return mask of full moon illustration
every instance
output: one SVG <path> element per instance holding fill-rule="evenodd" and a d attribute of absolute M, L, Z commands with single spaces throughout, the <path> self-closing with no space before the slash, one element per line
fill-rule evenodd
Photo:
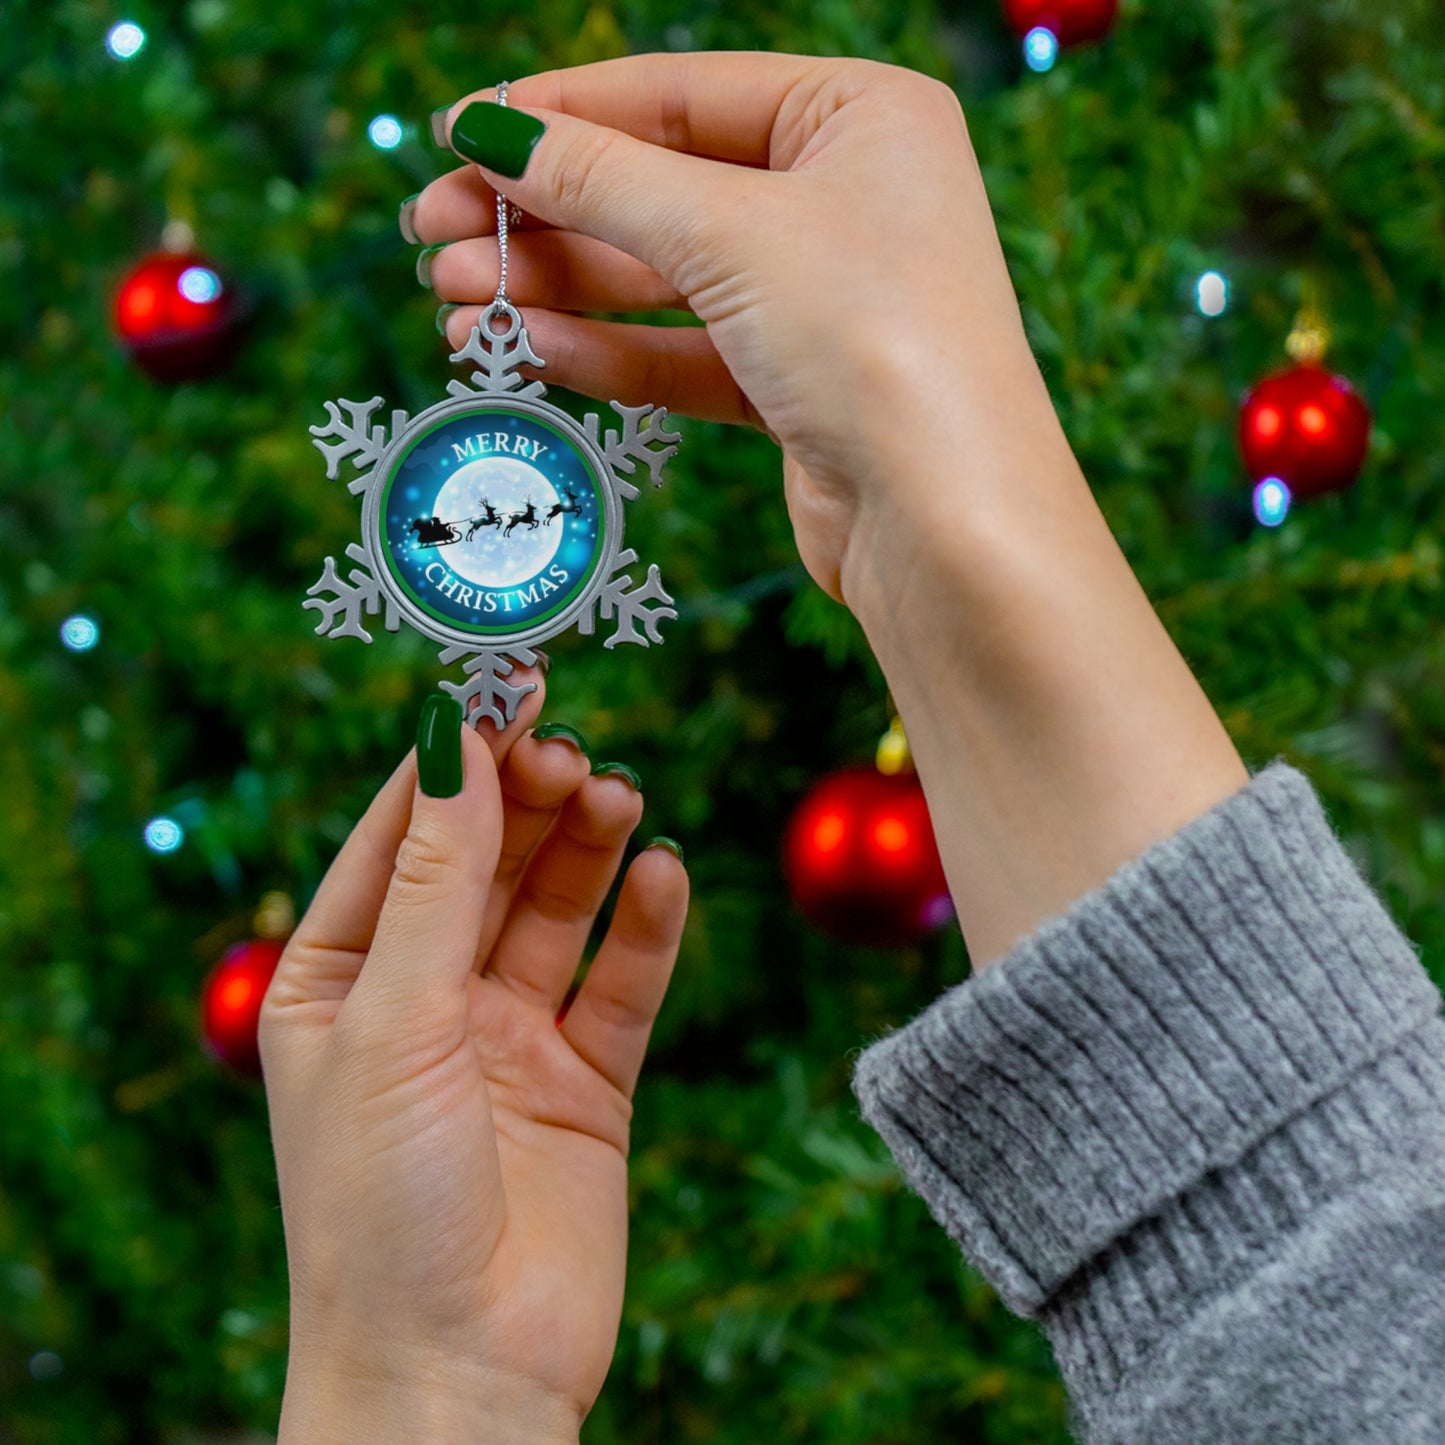
<path fill-rule="evenodd" d="M 459 525 L 463 540 L 445 548 L 445 562 L 452 570 L 471 581 L 492 590 L 507 588 L 535 575 L 553 559 L 563 538 L 566 513 L 545 522 L 547 511 L 560 500 L 554 486 L 538 469 L 514 457 L 488 456 L 458 468 L 436 495 L 435 516 Z M 479 528 L 470 540 L 465 540 L 470 519 L 483 515 L 485 501 L 490 503 L 502 520 L 502 526 Z M 529 502 L 535 507 L 536 528 L 518 523 L 507 537 L 501 534 L 512 516 L 524 512 Z"/>

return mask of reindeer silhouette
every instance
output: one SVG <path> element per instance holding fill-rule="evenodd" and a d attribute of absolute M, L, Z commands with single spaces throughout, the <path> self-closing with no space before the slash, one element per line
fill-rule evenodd
<path fill-rule="evenodd" d="M 552 506 L 543 520 L 549 525 L 553 518 L 561 514 L 567 514 L 581 512 L 578 496 L 569 488 L 564 488 L 567 500 L 565 502 L 559 501 Z"/>
<path fill-rule="evenodd" d="M 536 530 L 539 525 L 536 506 L 532 498 L 528 496 L 524 511 L 510 514 L 507 522 L 502 532 L 503 537 L 509 536 L 514 528 L 520 524 L 526 525 L 529 530 Z"/>
<path fill-rule="evenodd" d="M 492 526 L 500 528 L 502 524 L 502 519 L 491 502 L 483 497 L 482 504 L 485 511 L 482 515 L 472 519 L 465 537 L 469 542 L 481 528 Z"/>

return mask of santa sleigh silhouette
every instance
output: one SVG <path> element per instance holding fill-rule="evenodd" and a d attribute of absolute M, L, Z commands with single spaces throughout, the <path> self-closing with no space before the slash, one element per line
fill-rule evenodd
<path fill-rule="evenodd" d="M 428 518 L 417 518 L 410 523 L 409 532 L 416 535 L 417 548 L 438 547 L 462 541 L 459 524 L 446 522 L 435 516 Z"/>

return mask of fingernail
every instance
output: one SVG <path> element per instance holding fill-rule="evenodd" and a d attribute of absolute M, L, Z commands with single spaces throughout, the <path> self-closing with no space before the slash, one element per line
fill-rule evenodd
<path fill-rule="evenodd" d="M 430 274 L 433 257 L 449 243 L 438 243 L 424 248 L 418 255 L 416 266 L 416 274 L 418 282 L 426 288 L 431 289 L 432 283 Z"/>
<path fill-rule="evenodd" d="M 431 113 L 429 124 L 433 143 L 439 147 L 446 148 L 448 144 L 446 122 L 451 106 L 447 105 L 438 108 Z"/>
<path fill-rule="evenodd" d="M 414 228 L 414 214 L 416 203 L 419 198 L 420 192 L 406 198 L 400 205 L 398 216 L 398 223 L 401 234 L 407 243 L 411 245 L 421 244 Z"/>
<path fill-rule="evenodd" d="M 554 738 L 562 738 L 574 744 L 584 757 L 590 757 L 589 747 L 583 735 L 573 727 L 563 723 L 549 723 L 534 729 L 533 736 L 536 740 L 543 741 Z"/>
<path fill-rule="evenodd" d="M 544 651 L 534 647 L 532 650 L 534 654 L 536 663 L 545 678 L 549 674 L 551 665 L 551 657 Z"/>
<path fill-rule="evenodd" d="M 523 175 L 535 146 L 545 131 L 545 124 L 534 117 L 510 107 L 491 102 L 477 101 L 467 106 L 452 124 L 450 143 L 455 152 L 504 176 L 515 179 Z"/>
<path fill-rule="evenodd" d="M 460 308 L 460 303 L 445 303 L 438 308 L 435 319 L 435 326 L 438 334 L 444 338 L 447 337 L 446 321 L 451 313 Z"/>
<path fill-rule="evenodd" d="M 618 762 L 601 762 L 594 765 L 591 770 L 593 776 L 601 777 L 612 776 L 618 776 L 628 783 L 634 790 L 641 792 L 641 781 L 637 772 L 628 765 Z"/>
<path fill-rule="evenodd" d="M 424 702 L 418 726 L 417 743 L 418 778 L 422 792 L 429 797 L 444 798 L 455 796 L 463 787 L 461 743 L 462 708 L 455 698 L 441 694 L 433 694 Z"/>
<path fill-rule="evenodd" d="M 683 847 L 676 840 L 660 835 L 648 841 L 644 847 L 644 851 L 656 848 L 662 848 L 672 853 L 679 861 L 685 863 Z"/>

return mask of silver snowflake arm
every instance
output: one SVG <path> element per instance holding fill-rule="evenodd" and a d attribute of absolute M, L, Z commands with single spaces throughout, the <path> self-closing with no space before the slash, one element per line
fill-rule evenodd
<path fill-rule="evenodd" d="M 466 345 L 449 357 L 454 364 L 473 363 L 478 369 L 473 371 L 470 378 L 475 388 L 485 393 L 513 395 L 522 398 L 541 398 L 547 389 L 539 379 L 527 380 L 518 370 L 524 364 L 545 370 L 545 362 L 534 352 L 519 313 L 510 306 L 505 305 L 495 314 L 508 316 L 508 328 L 500 333 L 490 330 L 490 318 L 487 312 L 473 328 Z M 447 388 L 453 396 L 471 395 L 471 388 L 454 379 Z"/>
<path fill-rule="evenodd" d="M 604 643 L 604 648 L 611 649 L 619 642 L 644 645 L 664 642 L 659 630 L 661 620 L 677 618 L 672 598 L 662 587 L 658 566 L 651 564 L 646 581 L 639 587 L 633 587 L 631 575 L 613 575 L 599 592 L 597 610 L 603 621 L 610 621 L 616 613 L 617 629 Z M 594 613 L 589 608 L 578 621 L 578 631 L 583 635 L 592 635 L 595 625 Z M 637 553 L 629 548 L 619 554 L 615 566 L 620 570 L 638 561 Z M 636 627 L 640 622 L 646 635 L 640 635 Z M 650 607 L 648 603 L 663 604 Z"/>
<path fill-rule="evenodd" d="M 383 592 L 370 570 L 367 555 L 361 546 L 352 543 L 347 550 L 348 559 L 360 565 L 351 571 L 349 582 L 339 576 L 333 557 L 326 557 L 322 576 L 308 591 L 303 609 L 316 609 L 322 615 L 314 632 L 332 637 L 355 637 L 369 644 L 374 639 L 361 623 L 362 615 L 374 615 L 384 607 L 384 625 L 388 631 L 399 631 L 400 622 L 396 606 Z"/>
<path fill-rule="evenodd" d="M 338 479 L 341 463 L 349 457 L 357 472 L 366 472 L 378 461 L 387 444 L 387 433 L 384 425 L 371 426 L 371 415 L 383 402 L 383 398 L 375 397 L 364 403 L 353 402 L 343 399 L 339 402 L 327 401 L 325 405 L 328 419 L 326 426 L 308 428 L 314 439 L 313 443 L 326 459 L 328 479 Z M 396 435 L 405 427 L 408 417 L 406 411 L 397 409 L 392 412 L 392 434 Z M 366 482 L 363 477 L 349 483 L 349 490 L 354 494 L 364 489 Z M 329 437 L 339 438 L 334 444 L 323 440 Z"/>
<path fill-rule="evenodd" d="M 443 665 L 449 665 L 463 657 L 468 657 L 463 670 L 469 675 L 463 684 L 442 679 L 438 685 L 462 705 L 464 720 L 468 726 L 477 726 L 482 718 L 488 718 L 500 732 L 515 719 L 522 699 L 538 689 L 535 683 L 517 684 L 505 682 L 505 678 L 514 671 L 513 659 L 524 667 L 536 664 L 536 652 L 524 647 L 511 648 L 510 655 L 489 652 L 473 653 L 469 647 L 453 645 L 439 654 Z"/>
<path fill-rule="evenodd" d="M 639 462 L 646 466 L 655 487 L 662 487 L 662 468 L 677 452 L 682 434 L 667 429 L 664 424 L 668 414 L 666 408 L 649 406 L 629 407 L 615 401 L 609 403 L 622 419 L 623 425 L 621 432 L 609 429 L 603 439 L 599 439 L 600 417 L 594 413 L 584 418 L 584 430 L 591 441 L 601 449 L 605 460 L 615 478 L 619 495 L 630 501 L 638 496 L 639 488 L 623 478 L 634 473 Z"/>

